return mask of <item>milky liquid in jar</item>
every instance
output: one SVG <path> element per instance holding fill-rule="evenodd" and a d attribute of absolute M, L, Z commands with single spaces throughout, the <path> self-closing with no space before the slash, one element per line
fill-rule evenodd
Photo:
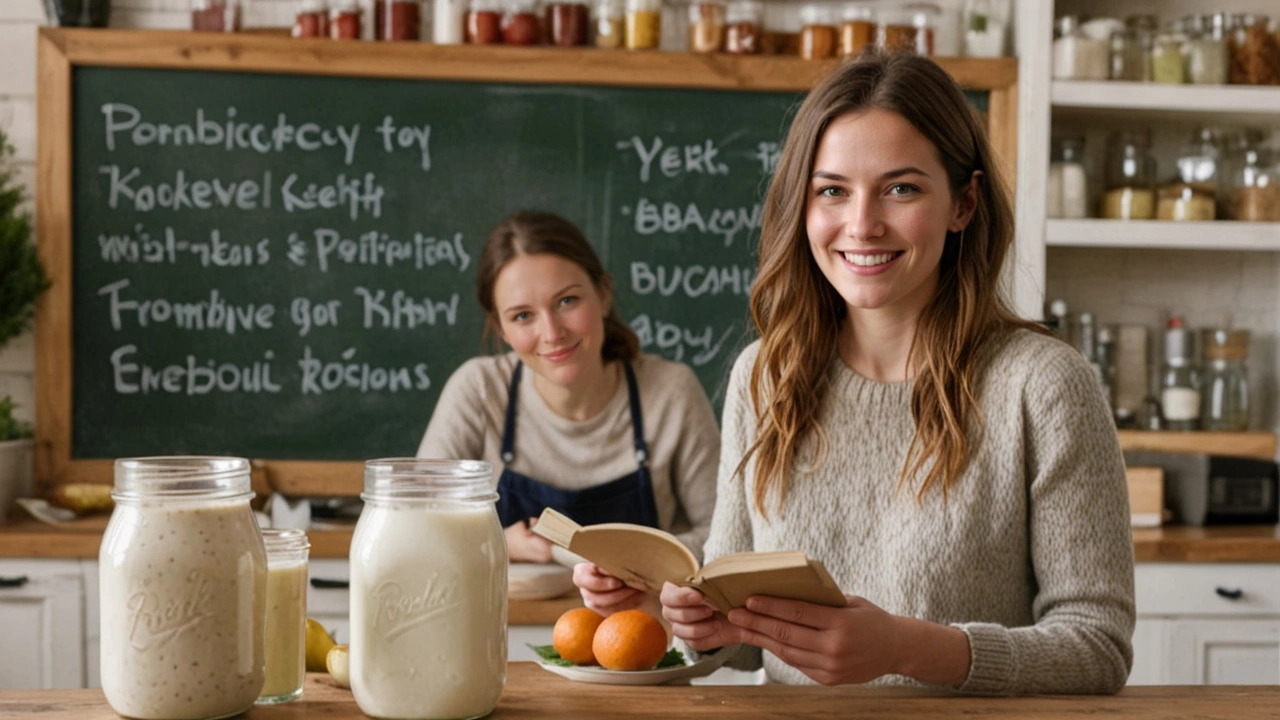
<path fill-rule="evenodd" d="M 109 706 L 121 716 L 143 719 L 189 720 L 228 717 L 251 708 L 264 683 L 263 621 L 266 597 L 266 558 L 262 539 L 252 511 L 248 461 L 240 458 L 184 457 L 120 459 L 115 463 L 115 507 L 100 547 L 101 684 Z"/>
<path fill-rule="evenodd" d="M 362 711 L 372 717 L 424 720 L 477 718 L 494 710 L 505 684 L 507 657 L 507 548 L 495 509 L 491 466 L 484 462 L 389 459 L 366 462 L 364 505 L 350 549 L 350 679 L 355 700 Z"/>
<path fill-rule="evenodd" d="M 305 659 L 306 595 L 308 580 L 308 540 L 305 532 L 299 529 L 270 529 L 262 531 L 267 553 L 268 570 L 265 627 L 265 681 L 257 704 L 274 704 L 296 700 L 302 696 L 305 677 Z"/>

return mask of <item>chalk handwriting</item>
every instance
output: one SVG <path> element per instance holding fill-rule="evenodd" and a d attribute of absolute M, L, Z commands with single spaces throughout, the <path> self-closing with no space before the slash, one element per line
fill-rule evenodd
<path fill-rule="evenodd" d="M 306 336 L 312 327 L 326 327 L 339 325 L 339 310 L 342 304 L 340 300 L 314 301 L 305 297 L 297 297 L 291 301 L 290 306 L 289 317 L 299 329 L 299 336 Z"/>
<path fill-rule="evenodd" d="M 731 294 L 744 296 L 748 294 L 755 275 L 755 268 L 747 266 L 718 266 L 691 265 L 686 267 L 656 265 L 643 261 L 633 261 L 630 267 L 631 289 L 638 294 L 647 295 L 655 292 L 664 297 L 671 296 L 679 292 L 691 298 L 707 295 Z"/>
<path fill-rule="evenodd" d="M 420 163 L 423 171 L 430 171 L 431 167 L 430 145 L 431 125 L 425 124 L 420 127 L 406 126 L 397 127 L 392 117 L 388 114 L 374 131 L 382 136 L 384 151 L 389 153 L 399 149 L 415 147 L 420 151 Z"/>
<path fill-rule="evenodd" d="M 107 200 L 111 209 L 125 208 L 144 213 L 157 209 L 166 210 L 232 208 L 248 211 L 271 207 L 272 176 L 270 171 L 263 171 L 261 180 L 245 178 L 226 182 L 218 179 L 189 179 L 185 170 L 177 170 L 172 181 L 150 182 L 138 180 L 141 172 L 136 166 L 125 173 L 120 166 L 112 164 L 98 167 L 98 172 L 108 177 Z"/>
<path fill-rule="evenodd" d="M 357 352 L 355 348 L 347 348 L 341 354 L 341 360 L 326 362 L 314 356 L 310 346 L 305 346 L 303 357 L 297 362 L 302 371 L 301 388 L 302 395 L 319 394 L 341 390 L 352 390 L 364 393 L 371 391 L 384 391 L 392 393 L 415 390 L 424 391 L 431 387 L 427 363 L 418 363 L 410 367 L 381 367 L 354 361 Z"/>
<path fill-rule="evenodd" d="M 634 136 L 629 139 L 615 143 L 618 150 L 634 150 L 641 162 L 640 179 L 642 183 L 648 183 L 654 161 L 658 160 L 658 169 L 666 178 L 674 178 L 684 174 L 725 175 L 729 173 L 729 166 L 716 160 L 719 150 L 711 140 L 706 140 L 700 144 L 677 146 L 665 146 L 661 138 L 655 136 L 650 144 L 646 145 L 640 137 Z"/>
<path fill-rule="evenodd" d="M 400 289 L 389 294 L 383 289 L 372 290 L 358 285 L 353 291 L 363 302 L 363 327 L 367 329 L 380 328 L 403 329 L 413 329 L 419 326 L 456 325 L 460 296 L 458 292 L 452 293 L 448 302 L 434 301 L 430 298 L 413 298 Z"/>
<path fill-rule="evenodd" d="M 759 228 L 761 223 L 762 206 L 758 203 L 748 207 L 715 208 L 708 212 L 700 209 L 696 203 L 688 203 L 683 206 L 673 202 L 656 203 L 643 197 L 636 201 L 635 209 L 623 206 L 621 213 L 634 216 L 634 230 L 641 235 L 651 235 L 661 232 L 669 234 L 685 234 L 692 231 L 721 237 L 726 248 L 740 237 L 745 240 L 748 235 Z"/>
<path fill-rule="evenodd" d="M 170 324 L 180 329 L 197 331 L 216 330 L 232 335 L 242 331 L 269 330 L 273 327 L 274 305 L 252 303 L 230 304 L 216 288 L 210 290 L 209 299 L 192 302 L 178 302 L 160 298 L 145 300 L 130 299 L 124 295 L 131 285 L 129 279 L 122 279 L 99 288 L 98 296 L 107 296 L 109 305 L 108 310 L 112 328 L 117 331 L 123 330 L 127 318 L 139 328 Z"/>
<path fill-rule="evenodd" d="M 209 242 L 195 242 L 187 240 L 179 240 L 173 227 L 165 226 L 162 237 L 154 237 L 140 224 L 136 224 L 133 234 L 109 235 L 100 233 L 97 238 L 102 261 L 111 264 L 178 264 L 179 260 L 191 256 L 203 267 L 233 268 L 267 264 L 271 258 L 269 239 L 264 238 L 254 243 L 234 243 L 223 240 L 219 229 L 209 230 Z"/>
<path fill-rule="evenodd" d="M 651 318 L 645 313 L 632 319 L 629 324 L 636 333 L 643 349 L 655 348 L 663 354 L 677 361 L 683 361 L 687 351 L 691 356 L 687 362 L 695 367 L 704 365 L 713 360 L 720 352 L 725 342 L 733 332 L 733 326 L 720 331 L 718 339 L 714 330 L 710 325 L 699 329 L 686 328 L 676 324 Z"/>
<path fill-rule="evenodd" d="M 373 172 L 367 172 L 360 178 L 338 174 L 334 181 L 328 184 L 308 183 L 303 185 L 299 182 L 297 173 L 290 174 L 280 187 L 282 204 L 287 212 L 319 209 L 331 209 L 347 205 L 351 220 L 358 220 L 361 212 L 370 214 L 373 218 L 380 218 L 382 213 L 382 200 L 386 190 L 377 183 Z"/>
<path fill-rule="evenodd" d="M 264 352 L 261 359 L 245 364 L 199 360 L 193 355 L 186 355 L 184 363 L 159 367 L 134 362 L 133 357 L 138 354 L 138 346 L 132 344 L 119 347 L 110 356 L 114 389 L 118 394 L 156 394 L 206 395 L 213 392 L 228 393 L 280 393 L 284 388 L 271 379 L 273 353 L 270 349 Z"/>
<path fill-rule="evenodd" d="M 328 272 L 332 264 L 339 262 L 349 265 L 383 265 L 389 267 L 411 262 L 415 270 L 423 270 L 441 264 L 452 266 L 461 272 L 468 268 L 471 259 L 464 246 L 462 233 L 455 233 L 452 238 L 438 238 L 416 233 L 411 241 L 393 240 L 385 233 L 375 230 L 368 231 L 355 238 L 344 238 L 336 229 L 319 228 L 314 231 L 314 247 L 321 272 Z M 295 264 L 303 264 L 296 259 Z M 305 256 L 305 250 L 299 253 Z"/>

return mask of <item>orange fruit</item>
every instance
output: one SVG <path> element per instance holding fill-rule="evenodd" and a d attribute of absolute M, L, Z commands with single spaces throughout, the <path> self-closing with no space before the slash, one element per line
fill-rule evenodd
<path fill-rule="evenodd" d="M 559 617 L 553 629 L 553 646 L 562 658 L 579 665 L 595 664 L 596 660 L 593 651 L 593 640 L 597 629 L 606 618 L 587 608 L 578 608 L 566 612 Z"/>
<path fill-rule="evenodd" d="M 666 653 L 667 645 L 666 631 L 659 621 L 643 610 L 626 610 L 611 615 L 602 622 L 596 631 L 592 645 L 593 652 L 597 662 L 606 669 L 628 671 L 653 669 Z"/>

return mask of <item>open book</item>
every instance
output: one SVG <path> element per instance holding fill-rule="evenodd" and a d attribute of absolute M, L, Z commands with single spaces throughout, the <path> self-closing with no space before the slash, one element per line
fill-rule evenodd
<path fill-rule="evenodd" d="M 821 563 L 798 551 L 736 553 L 715 559 L 700 569 L 694 555 L 674 536 L 658 529 L 627 523 L 603 523 L 584 527 L 549 507 L 532 527 L 533 532 L 593 563 L 631 586 L 659 593 L 664 581 L 700 590 L 722 613 L 743 606 L 750 595 L 764 595 L 800 600 L 842 608 L 847 600 Z"/>

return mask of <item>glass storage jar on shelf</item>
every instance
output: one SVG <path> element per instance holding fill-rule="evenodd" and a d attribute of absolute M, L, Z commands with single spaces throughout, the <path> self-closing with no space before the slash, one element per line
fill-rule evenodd
<path fill-rule="evenodd" d="M 725 49 L 727 53 L 742 54 L 759 54 L 763 48 L 763 4 L 755 0 L 730 0 L 726 10 L 726 30 Z"/>
<path fill-rule="evenodd" d="M 216 32 L 238 32 L 241 28 L 241 0 L 192 0 L 191 7 L 191 29 L 195 31 Z"/>
<path fill-rule="evenodd" d="M 297 6 L 294 23 L 291 32 L 291 36 L 297 38 L 328 38 L 328 13 L 327 0 L 300 0 Z"/>
<path fill-rule="evenodd" d="M 459 44 L 464 42 L 466 35 L 465 29 L 468 6 L 468 0 L 433 0 L 432 17 L 432 41 L 437 44 Z"/>
<path fill-rule="evenodd" d="M 1203 352 L 1205 360 L 1202 381 L 1200 425 L 1203 430 L 1238 432 L 1248 430 L 1250 399 L 1247 365 L 1249 334 L 1246 330 L 1213 329 L 1204 331 L 1202 337 Z"/>
<path fill-rule="evenodd" d="M 590 28 L 590 12 L 584 0 L 557 0 L 545 6 L 544 26 L 549 44 L 560 46 L 587 46 Z"/>
<path fill-rule="evenodd" d="M 422 14 L 422 0 L 385 0 L 383 15 L 379 22 L 377 35 L 379 39 L 391 41 L 415 41 L 421 39 Z"/>
<path fill-rule="evenodd" d="M 1157 34 L 1152 42 L 1151 59 L 1151 78 L 1153 82 L 1164 84 L 1183 84 L 1185 80 L 1182 50 L 1187 37 L 1179 33 L 1166 33 Z"/>
<path fill-rule="evenodd" d="M 846 56 L 856 55 L 869 45 L 874 45 L 875 41 L 876 27 L 873 7 L 863 2 L 847 2 L 841 8 L 841 22 L 839 30 L 839 56 Z"/>
<path fill-rule="evenodd" d="M 966 0 L 963 19 L 964 37 L 964 55 L 971 57 L 1001 57 L 1004 53 L 1006 24 L 1002 15 L 997 14 L 990 0 Z"/>
<path fill-rule="evenodd" d="M 630 50 L 645 50 L 658 48 L 661 40 L 662 32 L 662 0 L 626 0 L 625 27 L 625 47 Z"/>
<path fill-rule="evenodd" d="M 356 40 L 361 39 L 363 30 L 363 9 L 357 0 L 330 0 L 330 13 L 329 22 L 330 38 L 336 40 Z"/>
<path fill-rule="evenodd" d="M 901 7 L 909 17 L 910 24 L 913 29 L 912 41 L 916 54 L 933 57 L 936 53 L 938 28 L 942 14 L 941 8 L 937 5 L 930 3 L 911 3 Z"/>
<path fill-rule="evenodd" d="M 1203 85 L 1220 85 L 1228 82 L 1229 59 L 1225 29 L 1220 24 L 1222 15 L 1191 15 L 1184 21 L 1184 30 L 1187 36 L 1182 52 L 1184 63 L 1185 81 L 1192 84 Z"/>
<path fill-rule="evenodd" d="M 837 32 L 833 8 L 827 5 L 814 3 L 801 6 L 799 10 L 800 28 L 800 56 L 805 59 L 821 59 L 835 56 L 837 40 Z"/>
<path fill-rule="evenodd" d="M 266 552 L 267 570 L 267 612 L 264 622 L 265 652 L 265 681 L 256 704 L 277 704 L 301 698 L 305 679 L 305 639 L 309 544 L 306 533 L 300 529 L 263 529 L 262 534 Z"/>
<path fill-rule="evenodd" d="M 595 0 L 593 11 L 594 45 L 599 48 L 612 49 L 618 49 L 624 47 L 625 25 L 625 19 L 624 0 Z"/>
<path fill-rule="evenodd" d="M 1212 128 L 1196 128 L 1189 141 L 1182 148 L 1176 161 L 1177 176 L 1174 181 L 1160 188 L 1158 193 L 1157 218 L 1165 220 L 1213 220 L 1217 215 L 1218 193 L 1223 179 L 1221 175 L 1222 162 L 1221 151 L 1218 145 L 1218 131 Z"/>
<path fill-rule="evenodd" d="M 1072 137 L 1055 140 L 1053 144 L 1048 187 L 1048 217 L 1078 219 L 1088 217 L 1088 189 L 1087 174 L 1084 159 L 1084 145 L 1085 141 L 1083 137 Z"/>
<path fill-rule="evenodd" d="M 1107 80 L 1110 74 L 1110 41 L 1091 38 L 1084 33 L 1076 16 L 1068 15 L 1058 18 L 1055 24 L 1055 38 L 1053 42 L 1053 78 L 1065 80 Z"/>
<path fill-rule="evenodd" d="M 469 44 L 498 44 L 502 42 L 502 26 L 503 14 L 499 0 L 470 0 L 465 22 L 465 41 Z"/>
<path fill-rule="evenodd" d="M 510 45 L 535 45 L 541 43 L 542 33 L 541 23 L 536 8 L 536 0 L 505 0 L 501 29 L 503 43 Z"/>
<path fill-rule="evenodd" d="M 1266 149 L 1250 148 L 1243 151 L 1243 160 L 1235 171 L 1230 186 L 1229 217 L 1238 221 L 1261 222 L 1280 222 L 1280 164 L 1275 163 L 1275 155 Z"/>
<path fill-rule="evenodd" d="M 689 51 L 697 53 L 714 53 L 723 50 L 725 38 L 726 9 L 723 2 L 691 2 L 688 8 L 688 43 Z"/>
<path fill-rule="evenodd" d="M 1134 82 L 1151 82 L 1151 48 L 1157 25 L 1155 15 L 1131 15 L 1125 19 L 1125 27 L 1113 33 L 1111 37 L 1110 68 L 1110 79 Z"/>
<path fill-rule="evenodd" d="M 1236 17 L 1229 43 L 1231 59 L 1230 79 L 1232 83 L 1252 85 L 1280 85 L 1280 42 L 1272 32 L 1269 18 L 1257 15 L 1242 15 Z"/>
<path fill-rule="evenodd" d="M 1215 203 L 1212 189 L 1202 184 L 1182 182 L 1176 180 L 1160 187 L 1157 192 L 1157 202 L 1156 219 L 1179 221 L 1210 221 L 1215 219 Z"/>
<path fill-rule="evenodd" d="M 1165 333 L 1164 360 L 1161 370 L 1161 394 L 1160 398 L 1165 430 L 1193 431 L 1199 428 L 1201 404 L 1200 394 L 1201 382 L 1197 361 L 1196 336 L 1190 329 L 1184 327 L 1181 317 L 1174 317 L 1169 320 Z"/>
<path fill-rule="evenodd" d="M 1108 219 L 1137 220 L 1149 220 L 1155 217 L 1155 193 L 1154 189 L 1155 163 L 1149 151 L 1150 141 L 1147 132 L 1122 131 L 1112 134 L 1108 141 L 1105 178 L 1106 189 L 1102 199 L 1101 216 Z"/>
<path fill-rule="evenodd" d="M 876 44 L 883 50 L 916 49 L 916 29 L 913 24 L 913 15 L 900 7 L 877 7 Z"/>

